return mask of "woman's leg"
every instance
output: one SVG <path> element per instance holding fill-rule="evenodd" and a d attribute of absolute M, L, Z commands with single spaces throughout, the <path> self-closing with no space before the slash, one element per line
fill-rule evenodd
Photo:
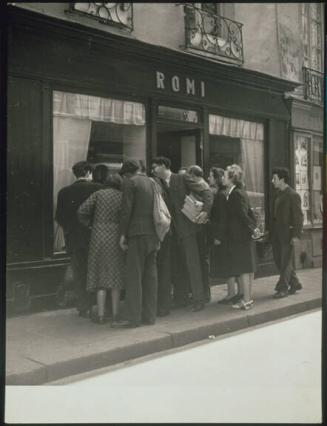
<path fill-rule="evenodd" d="M 238 296 L 242 296 L 243 298 L 244 293 L 243 282 L 239 279 L 239 275 L 237 278 L 236 276 L 237 290 L 237 294 Z"/>
<path fill-rule="evenodd" d="M 106 294 L 106 290 L 103 289 L 99 289 L 97 292 L 97 299 L 98 313 L 98 317 L 103 318 L 105 313 L 105 308 Z"/>
<path fill-rule="evenodd" d="M 235 284 L 235 277 L 231 277 L 227 279 L 228 292 L 228 296 L 226 297 L 230 298 L 234 297 L 236 295 Z"/>
<path fill-rule="evenodd" d="M 252 299 L 251 295 L 252 287 L 252 275 L 254 275 L 250 273 L 246 273 L 239 276 L 239 279 L 240 285 L 243 290 L 243 299 L 246 303 L 250 301 Z"/>
<path fill-rule="evenodd" d="M 119 311 L 120 295 L 120 289 L 118 288 L 113 288 L 111 289 L 112 307 L 112 314 L 113 320 L 116 320 L 118 316 Z"/>

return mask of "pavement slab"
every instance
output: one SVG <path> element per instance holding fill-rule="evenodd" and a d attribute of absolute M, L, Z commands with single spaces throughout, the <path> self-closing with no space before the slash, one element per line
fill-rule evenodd
<path fill-rule="evenodd" d="M 293 296 L 276 300 L 272 298 L 277 278 L 276 276 L 261 278 L 254 281 L 253 290 L 255 305 L 250 311 L 237 311 L 226 305 L 216 304 L 228 293 L 225 284 L 212 287 L 212 299 L 203 311 L 192 313 L 189 308 L 172 310 L 169 316 L 157 319 L 156 325 L 132 329 L 111 329 L 109 323 L 100 326 L 78 316 L 74 308 L 40 313 L 7 319 L 6 324 L 6 385 L 39 385 L 68 376 L 115 364 L 149 354 L 181 346 L 213 336 L 217 336 L 306 311 L 321 306 L 322 288 L 322 269 L 298 270 L 299 277 L 305 288 Z"/>

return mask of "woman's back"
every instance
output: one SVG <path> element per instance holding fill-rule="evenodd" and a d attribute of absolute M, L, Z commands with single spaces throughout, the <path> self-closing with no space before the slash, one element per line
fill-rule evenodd
<path fill-rule="evenodd" d="M 118 224 L 120 214 L 122 197 L 122 193 L 118 190 L 111 188 L 107 188 L 97 191 L 93 223 L 94 226 L 98 224 L 114 223 Z"/>

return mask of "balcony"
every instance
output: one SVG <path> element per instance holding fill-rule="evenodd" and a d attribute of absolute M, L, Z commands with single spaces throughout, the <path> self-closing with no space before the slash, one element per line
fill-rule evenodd
<path fill-rule="evenodd" d="M 318 71 L 309 68 L 303 67 L 303 71 L 304 93 L 304 99 L 319 103 L 323 103 L 323 74 Z"/>
<path fill-rule="evenodd" d="M 184 7 L 185 33 L 185 47 L 193 51 L 199 51 L 206 56 L 218 59 L 225 62 L 233 63 L 240 65 L 244 63 L 243 47 L 242 30 L 243 24 L 229 19 L 214 13 L 203 10 L 192 3 L 183 3 L 179 5 Z"/>
<path fill-rule="evenodd" d="M 76 3 L 74 2 L 70 4 L 70 9 L 67 11 L 71 13 L 76 13 L 82 15 L 95 19 L 100 22 L 104 24 L 117 26 L 117 27 L 129 29 L 131 32 L 133 29 L 133 8 L 132 3 L 104 3 L 100 2 L 92 3 L 94 2 Z"/>

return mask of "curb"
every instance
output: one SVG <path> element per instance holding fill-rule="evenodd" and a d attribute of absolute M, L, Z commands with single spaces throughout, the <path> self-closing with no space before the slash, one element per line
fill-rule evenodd
<path fill-rule="evenodd" d="M 96 369 L 110 366 L 133 359 L 159 352 L 180 347 L 190 343 L 206 339 L 211 335 L 219 336 L 258 325 L 270 322 L 275 320 L 321 307 L 322 301 L 322 297 L 317 298 L 283 307 L 279 307 L 265 312 L 247 314 L 240 318 L 236 318 L 223 321 L 218 321 L 203 325 L 187 330 L 169 333 L 165 332 L 163 336 L 157 337 L 145 342 L 138 342 L 106 351 L 73 359 L 67 361 L 55 363 L 47 366 L 38 364 L 34 361 L 36 367 L 31 371 L 15 374 L 8 375 L 6 378 L 6 385 L 41 385 L 73 375 L 87 372 Z"/>

